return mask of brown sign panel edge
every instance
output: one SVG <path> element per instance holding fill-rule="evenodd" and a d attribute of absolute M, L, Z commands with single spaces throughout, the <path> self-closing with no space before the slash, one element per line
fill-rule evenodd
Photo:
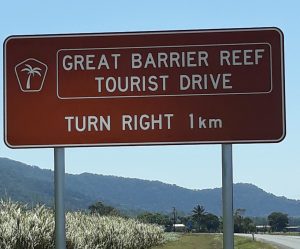
<path fill-rule="evenodd" d="M 278 143 L 285 139 L 286 133 L 286 118 L 285 95 L 285 81 L 284 58 L 284 35 L 281 29 L 274 27 L 259 27 L 257 28 L 235 28 L 213 29 L 202 29 L 180 30 L 170 30 L 148 31 L 111 32 L 95 33 L 80 33 L 58 34 L 48 34 L 26 35 L 13 35 L 9 36 L 4 40 L 3 47 L 4 54 L 3 59 L 3 97 L 4 104 L 3 108 L 4 112 L 4 143 L 10 148 L 42 148 L 65 147 L 95 147 L 99 146 L 103 147 L 114 146 L 142 146 L 165 145 L 186 145 L 209 144 L 221 144 L 266 143 Z M 11 39 L 34 38 L 47 38 L 80 37 L 103 36 L 139 35 L 148 34 L 178 34 L 199 32 L 203 33 L 220 32 L 259 31 L 269 31 L 271 30 L 275 31 L 280 35 L 281 43 L 281 68 L 282 112 L 282 135 L 279 139 L 263 140 L 242 140 L 210 141 L 193 141 L 159 142 L 148 142 L 126 143 L 112 143 L 78 144 L 56 144 L 34 145 L 11 145 L 7 139 L 7 114 L 6 107 L 7 103 L 6 88 L 7 81 L 6 80 L 6 44 Z"/>

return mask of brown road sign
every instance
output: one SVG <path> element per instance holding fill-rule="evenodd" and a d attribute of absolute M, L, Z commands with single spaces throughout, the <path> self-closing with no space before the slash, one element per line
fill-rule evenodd
<path fill-rule="evenodd" d="M 261 28 L 255 29 L 203 30 L 154 32 L 86 34 L 27 36 L 12 36 L 6 39 L 4 46 L 5 141 L 8 146 L 16 148 L 32 147 L 86 146 L 165 144 L 233 143 L 268 142 L 280 142 L 285 136 L 284 72 L 283 55 L 283 34 L 278 28 Z"/>

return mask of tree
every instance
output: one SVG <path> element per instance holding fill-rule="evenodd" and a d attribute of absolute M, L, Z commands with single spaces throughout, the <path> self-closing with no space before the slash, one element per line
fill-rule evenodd
<path fill-rule="evenodd" d="M 243 217 L 243 213 L 244 214 L 246 210 L 244 209 L 237 209 L 234 213 L 234 232 L 237 233 L 250 233 L 255 232 L 256 227 L 252 219 L 248 217 Z"/>
<path fill-rule="evenodd" d="M 208 213 L 207 215 L 206 213 L 205 219 L 205 223 L 206 227 L 209 232 L 218 232 L 220 227 L 220 221 L 218 217 L 219 216 L 213 215 L 215 214 Z"/>
<path fill-rule="evenodd" d="M 120 215 L 118 210 L 113 207 L 106 205 L 99 201 L 89 206 L 88 209 L 90 210 L 91 214 L 96 214 L 104 216 L 110 215 L 114 216 L 118 216 Z"/>
<path fill-rule="evenodd" d="M 21 70 L 22 71 L 26 71 L 28 75 L 27 81 L 26 84 L 26 89 L 30 89 L 31 80 L 31 76 L 35 76 L 33 75 L 38 74 L 41 78 L 41 73 L 39 71 L 42 69 L 38 67 L 31 68 L 33 67 L 28 64 L 25 64 L 26 67 Z"/>
<path fill-rule="evenodd" d="M 166 215 L 158 213 L 144 212 L 146 213 L 139 214 L 137 217 L 137 219 L 144 223 L 157 224 L 159 225 L 170 226 L 172 225 L 172 221 L 170 219 L 168 215 Z"/>
<path fill-rule="evenodd" d="M 252 219 L 248 217 L 247 217 L 243 219 L 243 229 L 244 233 L 254 233 L 256 231 L 256 227 Z"/>
<path fill-rule="evenodd" d="M 192 213 L 192 219 L 197 223 L 198 227 L 198 231 L 199 233 L 202 229 L 204 224 L 205 224 L 204 220 L 205 222 L 205 217 L 207 213 L 205 212 L 205 208 L 202 206 L 198 204 L 192 211 L 193 215 Z"/>
<path fill-rule="evenodd" d="M 287 227 L 289 221 L 288 216 L 287 214 L 284 214 L 280 212 L 272 212 L 268 217 L 268 222 L 271 228 L 271 230 L 276 232 L 283 231 L 285 227 Z"/>
<path fill-rule="evenodd" d="M 243 214 L 245 213 L 245 209 L 236 209 L 234 213 L 234 232 L 237 233 L 241 233 L 245 232 L 243 230 Z"/>

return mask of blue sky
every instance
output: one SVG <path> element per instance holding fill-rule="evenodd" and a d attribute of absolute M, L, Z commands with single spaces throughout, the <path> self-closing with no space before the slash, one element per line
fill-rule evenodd
<path fill-rule="evenodd" d="M 2 42 L 8 35 L 27 34 L 91 33 L 108 32 L 197 29 L 238 28 L 247 27 L 279 27 L 285 34 L 285 64 L 287 136 L 283 142 L 276 144 L 241 144 L 233 146 L 234 174 L 234 182 L 247 182 L 252 183 L 269 192 L 300 200 L 300 134 L 300 119 L 299 115 L 300 97 L 299 63 L 300 53 L 299 11 L 300 2 L 296 0 L 282 1 L 260 1 L 256 0 L 248 1 L 179 1 L 175 0 L 129 1 L 43 1 L 12 1 L 2 2 L 0 12 L 0 38 Z M 71 148 L 66 150 L 66 172 L 71 173 L 80 173 L 84 172 L 156 180 L 194 189 L 221 187 L 221 145 L 187 145 L 185 146 L 168 146 L 85 148 Z M 0 146 L 0 157 L 6 157 L 32 165 L 53 169 L 53 149 L 8 149 L 1 139 Z M 3 134 L 3 112 L 2 87 L 0 87 L 0 133 Z M 3 73 L 1 69 L 0 78 L 3 79 Z M 3 67 L 3 63 L 0 59 L 0 66 Z"/>

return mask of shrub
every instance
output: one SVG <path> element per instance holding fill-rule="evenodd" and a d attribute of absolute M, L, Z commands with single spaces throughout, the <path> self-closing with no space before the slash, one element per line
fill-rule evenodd
<path fill-rule="evenodd" d="M 79 212 L 70 212 L 66 214 L 66 240 L 68 249 L 127 249 L 145 249 L 164 242 L 164 236 L 163 229 L 155 225 L 145 224 L 139 222 L 133 219 L 127 219 L 119 217 L 114 217 L 95 215 L 91 215 Z M 37 206 L 29 210 L 27 206 L 9 201 L 0 200 L 0 249 L 49 249 L 55 248 L 54 237 L 54 211 L 44 206 Z"/>

